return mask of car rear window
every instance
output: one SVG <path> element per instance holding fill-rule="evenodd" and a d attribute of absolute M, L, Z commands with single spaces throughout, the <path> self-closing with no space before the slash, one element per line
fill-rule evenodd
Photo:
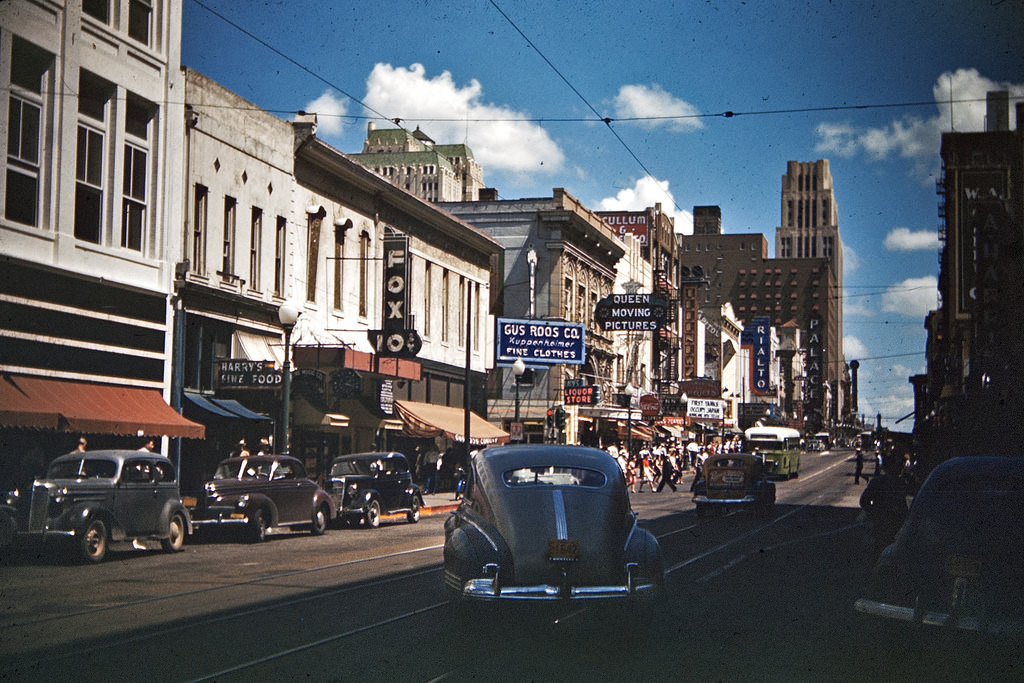
<path fill-rule="evenodd" d="M 52 463 L 47 472 L 47 479 L 53 479 L 115 478 L 117 470 L 117 464 L 115 460 L 97 459 L 82 459 L 78 460 L 62 461 Z"/>
<path fill-rule="evenodd" d="M 519 468 L 507 471 L 503 475 L 503 480 L 507 486 L 514 487 L 545 486 L 580 486 L 590 488 L 601 488 L 607 483 L 607 478 L 603 472 L 582 468 L 558 466 L 539 466 Z"/>

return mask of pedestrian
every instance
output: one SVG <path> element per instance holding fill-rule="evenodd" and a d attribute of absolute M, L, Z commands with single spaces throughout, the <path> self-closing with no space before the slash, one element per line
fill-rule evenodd
<path fill-rule="evenodd" d="M 671 461 L 670 456 L 666 453 L 662 457 L 659 465 L 661 476 L 656 492 L 660 492 L 666 484 L 671 488 L 673 492 L 677 491 L 676 487 L 674 483 L 675 471 Z"/>
<path fill-rule="evenodd" d="M 863 474 L 863 453 L 862 448 L 858 446 L 856 449 L 855 470 L 854 476 L 855 480 L 854 484 L 859 484 L 862 477 L 866 478 Z"/>
<path fill-rule="evenodd" d="M 143 446 L 138 449 L 141 452 L 153 452 L 155 449 L 155 443 L 153 439 L 149 439 Z"/>
<path fill-rule="evenodd" d="M 259 448 L 257 455 L 270 455 L 270 443 L 268 438 L 265 437 L 260 439 L 260 443 Z"/>
<path fill-rule="evenodd" d="M 883 462 L 883 471 L 880 475 L 871 478 L 860 498 L 860 506 L 865 511 L 874 539 L 874 548 L 876 557 L 891 543 L 906 518 L 908 509 L 906 501 L 907 487 L 901 476 L 903 460 L 895 458 L 886 458 Z"/>
<path fill-rule="evenodd" d="M 76 450 L 79 452 L 85 452 L 87 445 L 87 441 L 85 437 L 81 437 L 79 438 Z"/>

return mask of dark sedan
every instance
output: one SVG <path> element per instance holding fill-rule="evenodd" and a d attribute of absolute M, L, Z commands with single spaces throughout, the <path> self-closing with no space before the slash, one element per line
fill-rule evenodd
<path fill-rule="evenodd" d="M 655 537 L 639 525 L 630 505 L 624 477 L 616 461 L 604 451 L 577 446 L 521 445 L 490 447 L 472 456 L 463 503 L 446 522 L 444 551 L 445 583 L 461 598 L 476 600 L 569 600 L 611 598 L 633 598 L 654 594 L 663 584 L 662 552 Z"/>
<path fill-rule="evenodd" d="M 407 459 L 403 454 L 396 452 L 369 452 L 339 456 L 333 460 L 330 470 L 330 491 L 338 509 L 338 516 L 349 524 L 362 524 L 373 529 L 379 526 L 382 515 L 404 513 L 408 522 L 415 523 L 419 521 L 423 499 L 418 486 L 413 483 Z"/>
<path fill-rule="evenodd" d="M 127 450 L 101 450 L 70 453 L 57 458 L 49 465 L 46 475 L 33 483 L 31 498 L 23 509 L 15 503 L 25 536 L 56 537 L 72 540 L 80 558 L 93 563 L 103 561 L 111 544 L 158 540 L 166 551 L 175 552 L 182 550 L 186 536 L 192 529 L 188 513 L 181 500 L 174 466 L 167 458 L 153 453 Z"/>
<path fill-rule="evenodd" d="M 702 468 L 702 477 L 695 483 L 693 498 L 698 516 L 703 516 L 714 510 L 721 512 L 737 507 L 745 507 L 753 509 L 763 515 L 771 511 L 776 499 L 776 488 L 774 483 L 766 478 L 763 458 L 750 454 L 732 453 L 711 456 L 706 459 Z"/>
<path fill-rule="evenodd" d="M 906 622 L 990 633 L 1019 633 L 1024 631 L 1024 529 L 1019 521 L 1024 507 L 1024 459 L 1018 457 L 960 457 L 941 464 L 931 473 L 915 497 L 908 516 L 892 544 L 883 551 L 873 571 L 869 596 L 856 601 L 855 607 L 858 612 Z"/>
<path fill-rule="evenodd" d="M 336 513 L 334 502 L 329 495 L 307 476 L 303 464 L 296 458 L 283 455 L 230 457 L 219 464 L 212 481 L 205 483 L 205 497 L 195 502 L 193 510 L 193 523 L 197 526 L 237 526 L 247 530 L 252 541 L 264 541 L 270 528 L 308 527 L 313 535 L 323 534 Z"/>

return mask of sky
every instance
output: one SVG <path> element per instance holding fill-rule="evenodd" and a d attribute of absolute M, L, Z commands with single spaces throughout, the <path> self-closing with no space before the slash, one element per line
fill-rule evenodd
<path fill-rule="evenodd" d="M 1023 0 L 788 1 L 616 0 L 394 0 L 388 3 L 353 3 L 313 0 L 184 0 L 182 62 L 280 118 L 291 120 L 299 110 L 318 114 L 318 136 L 345 153 L 361 153 L 368 125 L 419 127 L 439 144 L 467 143 L 484 169 L 484 181 L 504 199 L 550 196 L 560 186 L 594 210 L 639 210 L 657 203 L 674 215 L 677 232 L 692 233 L 692 208 L 698 205 L 720 205 L 724 234 L 764 233 L 774 257 L 774 233 L 781 220 L 781 179 L 788 161 L 830 160 L 844 250 L 844 350 L 847 361 L 859 359 L 859 411 L 903 432 L 912 428 L 913 393 L 908 377 L 925 371 L 925 314 L 937 306 L 940 146 L 942 132 L 984 130 L 985 92 L 1008 89 L 1011 99 L 1024 97 L 1024 52 L 1018 48 L 1024 12 Z"/>

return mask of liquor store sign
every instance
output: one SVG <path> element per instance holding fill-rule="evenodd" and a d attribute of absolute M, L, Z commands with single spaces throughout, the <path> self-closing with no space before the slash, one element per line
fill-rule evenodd
<path fill-rule="evenodd" d="M 219 388 L 254 389 L 278 388 L 282 381 L 282 374 L 273 361 L 258 361 L 243 359 L 231 359 L 218 362 L 217 380 Z"/>

